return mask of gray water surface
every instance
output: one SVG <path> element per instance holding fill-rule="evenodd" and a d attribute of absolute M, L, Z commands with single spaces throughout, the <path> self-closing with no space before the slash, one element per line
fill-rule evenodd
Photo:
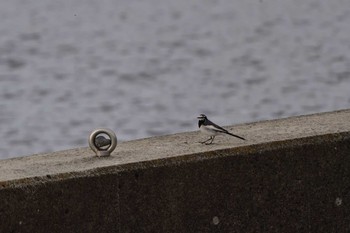
<path fill-rule="evenodd" d="M 296 0 L 290 1 L 268 0 L 199 0 L 195 1 L 173 0 L 76 0 L 72 1 L 56 0 L 2 0 L 0 4 L 0 133 L 2 137 L 0 145 L 0 158 L 12 157 L 84 146 L 91 131 L 98 127 L 106 127 L 115 131 L 120 141 L 198 129 L 196 117 L 199 113 L 206 113 L 210 119 L 221 125 L 226 125 L 348 108 L 350 104 L 350 0 Z"/>

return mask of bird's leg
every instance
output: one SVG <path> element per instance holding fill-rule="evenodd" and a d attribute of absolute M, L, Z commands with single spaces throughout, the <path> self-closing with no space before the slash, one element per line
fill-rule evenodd
<path fill-rule="evenodd" d="M 210 138 L 202 142 L 199 143 L 205 144 L 207 144 L 205 143 L 212 139 L 212 135 Z"/>
<path fill-rule="evenodd" d="M 212 140 L 208 143 L 204 143 L 207 145 L 208 145 L 212 144 L 213 140 L 214 140 L 215 136 L 211 136 L 210 139 Z"/>

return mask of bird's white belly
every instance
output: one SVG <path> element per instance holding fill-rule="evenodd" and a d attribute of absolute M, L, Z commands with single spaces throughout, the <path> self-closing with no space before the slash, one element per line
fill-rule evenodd
<path fill-rule="evenodd" d="M 218 132 L 208 127 L 206 127 L 202 125 L 200 128 L 200 130 L 201 132 L 210 136 L 214 136 L 218 134 Z"/>

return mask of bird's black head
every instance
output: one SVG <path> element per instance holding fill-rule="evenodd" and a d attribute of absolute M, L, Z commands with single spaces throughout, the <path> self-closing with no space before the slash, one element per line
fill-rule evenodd
<path fill-rule="evenodd" d="M 206 120 L 207 118 L 208 117 L 204 114 L 200 114 L 197 118 L 197 119 L 202 120 Z"/>
<path fill-rule="evenodd" d="M 201 126 L 207 119 L 206 115 L 202 114 L 201 114 L 196 118 L 199 120 L 198 123 L 198 127 L 202 127 Z"/>

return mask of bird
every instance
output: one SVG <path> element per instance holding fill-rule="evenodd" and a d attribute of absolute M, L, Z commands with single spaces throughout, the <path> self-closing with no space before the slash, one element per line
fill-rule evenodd
<path fill-rule="evenodd" d="M 210 138 L 200 143 L 208 145 L 213 143 L 213 141 L 216 135 L 221 134 L 227 134 L 233 136 L 242 140 L 246 140 L 246 139 L 237 135 L 233 134 L 229 132 L 225 129 L 217 125 L 208 119 L 206 115 L 205 114 L 201 114 L 197 117 L 198 119 L 198 126 L 201 132 L 205 134 L 210 136 Z"/>

